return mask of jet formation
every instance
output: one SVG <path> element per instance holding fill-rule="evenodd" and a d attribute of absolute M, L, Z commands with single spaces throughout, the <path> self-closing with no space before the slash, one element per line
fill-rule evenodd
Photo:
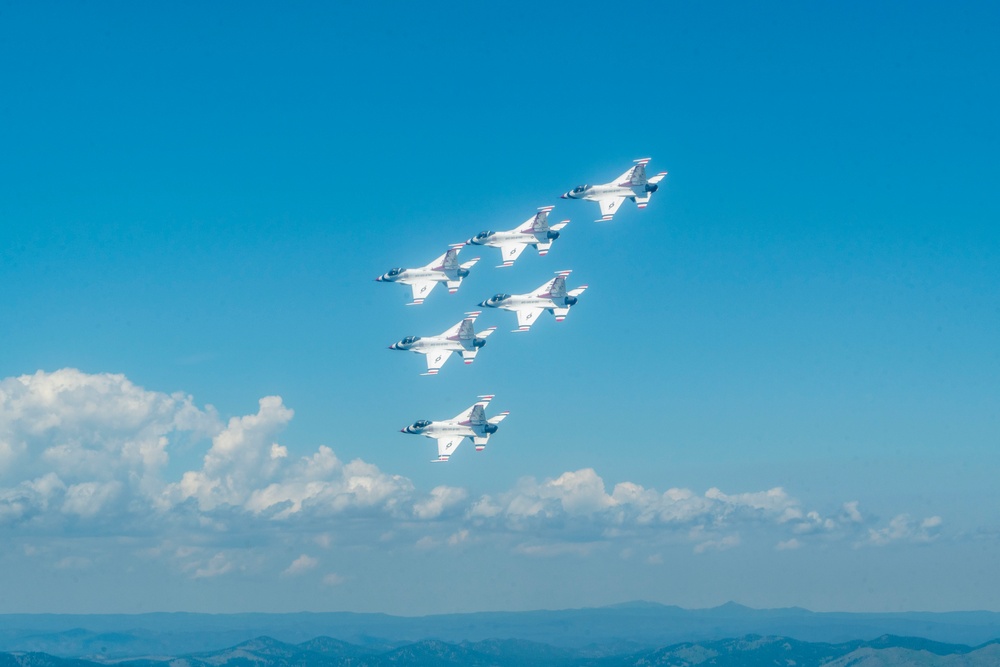
<path fill-rule="evenodd" d="M 397 282 L 412 287 L 412 301 L 406 305 L 420 305 L 438 283 L 446 283 L 449 293 L 455 294 L 480 257 L 458 264 L 458 252 L 467 245 L 492 247 L 500 250 L 502 264 L 496 268 L 510 268 L 529 245 L 544 257 L 570 221 L 564 220 L 551 226 L 547 219 L 554 206 L 544 206 L 521 225 L 506 231 L 482 231 L 464 243 L 451 245 L 447 252 L 425 266 L 414 268 L 394 268 L 375 279 L 380 282 Z M 479 396 L 477 402 L 452 419 L 436 421 L 421 419 L 402 429 L 403 433 L 416 434 L 435 439 L 438 445 L 438 456 L 435 462 L 446 462 L 466 437 L 471 439 L 480 452 L 510 412 L 504 411 L 489 419 L 485 418 L 485 409 L 493 398 L 492 394 Z M 513 332 L 528 332 L 542 313 L 550 313 L 561 323 L 589 285 L 583 285 L 567 290 L 566 280 L 572 271 L 564 270 L 535 290 L 522 294 L 499 293 L 479 303 L 480 307 L 507 310 L 516 313 L 519 327 Z M 466 312 L 462 320 L 437 336 L 407 336 L 388 347 L 394 350 L 405 350 L 425 355 L 427 371 L 420 375 L 436 375 L 453 353 L 460 353 L 466 365 L 471 364 L 497 326 L 491 326 L 477 333 L 473 326 L 482 311 Z M 634 159 L 634 165 L 613 181 L 598 185 L 581 185 L 562 195 L 562 199 L 574 199 L 598 202 L 602 217 L 595 222 L 611 221 L 627 198 L 644 209 L 668 172 L 661 172 L 647 179 L 646 167 L 651 158 Z"/>

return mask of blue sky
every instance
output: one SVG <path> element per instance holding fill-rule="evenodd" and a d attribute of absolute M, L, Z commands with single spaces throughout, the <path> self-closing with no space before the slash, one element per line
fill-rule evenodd
<path fill-rule="evenodd" d="M 816 610 L 997 609 L 1000 322 L 998 167 L 997 9 L 993 4 L 882 3 L 673 3 L 638 8 L 576 3 L 499 7 L 271 5 L 6 4 L 0 10 L 0 286 L 0 533 L 8 546 L 0 556 L 1 611 L 218 611 L 349 610 L 403 613 L 584 606 L 642 598 L 697 608 L 734 600 L 756 607 L 802 605 Z M 512 336 L 513 315 L 488 311 L 479 325 L 500 327 L 473 366 L 447 365 L 438 377 L 420 377 L 421 359 L 384 349 L 402 336 L 439 333 L 493 292 L 526 292 L 566 267 L 591 288 L 563 324 L 544 319 L 527 335 Z M 513 269 L 497 270 L 495 249 L 464 250 L 483 259 L 455 296 L 437 290 L 420 308 L 405 308 L 408 289 L 371 280 L 393 266 L 419 266 L 483 229 L 509 229 L 552 203 L 554 220 L 573 220 L 548 257 L 525 253 Z M 447 465 L 429 465 L 434 443 L 397 432 L 415 419 L 451 417 L 483 392 L 512 413 L 484 454 L 464 445 Z M 625 209 L 611 223 L 595 224 L 597 205 L 557 199 L 576 184 L 605 182 L 645 155 L 669 175 L 647 210 Z"/>

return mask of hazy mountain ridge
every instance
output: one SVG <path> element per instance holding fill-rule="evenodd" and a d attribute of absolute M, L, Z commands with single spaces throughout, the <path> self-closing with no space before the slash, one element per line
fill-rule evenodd
<path fill-rule="evenodd" d="M 783 637 L 748 635 L 743 638 L 680 644 L 623 655 L 591 656 L 586 649 L 569 649 L 519 640 L 490 640 L 455 644 L 438 640 L 424 640 L 383 650 L 379 650 L 320 637 L 298 645 L 287 644 L 268 637 L 260 637 L 220 651 L 194 655 L 184 655 L 107 662 L 61 658 L 42 653 L 0 653 L 0 667 L 107 667 L 110 663 L 120 667 L 385 667 L 407 665 L 462 665 L 473 667 L 555 666 L 560 667 L 692 667 L 703 664 L 715 667 L 760 667 L 777 665 L 803 667 L 983 667 L 1000 664 L 1000 641 L 974 648 L 961 645 L 950 645 L 913 638 L 884 636 L 869 642 L 857 641 L 840 644 L 805 642 Z"/>
<path fill-rule="evenodd" d="M 576 656 L 599 659 L 685 644 L 695 644 L 751 635 L 786 637 L 798 642 L 836 644 L 893 636 L 896 648 L 953 653 L 956 646 L 977 646 L 1000 636 L 1000 612 L 919 612 L 870 614 L 813 612 L 798 608 L 759 610 L 732 603 L 709 609 L 692 610 L 644 602 L 635 602 L 601 608 L 518 612 L 486 612 L 413 617 L 350 613 L 222 614 L 157 613 L 133 615 L 0 615 L 0 651 L 11 653 L 44 653 L 65 658 L 86 658 L 104 662 L 181 656 L 192 665 L 220 652 L 238 650 L 261 657 L 251 640 L 272 642 L 270 659 L 278 659 L 282 650 L 289 661 L 304 653 L 330 658 L 349 654 L 357 658 L 359 646 L 369 655 L 382 655 L 402 647 L 432 640 L 465 648 L 484 642 L 518 641 L 577 651 Z M 900 637 L 921 637 L 912 645 L 898 644 Z M 871 643 L 873 649 L 887 648 Z"/>

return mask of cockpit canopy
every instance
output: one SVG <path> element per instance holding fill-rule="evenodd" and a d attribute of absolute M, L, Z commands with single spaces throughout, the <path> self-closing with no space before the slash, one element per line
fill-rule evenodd
<path fill-rule="evenodd" d="M 393 268 L 386 274 L 391 277 L 396 276 L 406 270 L 403 268 Z"/>
<path fill-rule="evenodd" d="M 498 293 L 491 298 L 495 301 L 502 301 L 510 298 L 510 295 L 505 293 Z"/>
<path fill-rule="evenodd" d="M 581 185 L 576 187 L 571 191 L 574 193 L 581 193 L 585 191 L 589 186 L 587 185 Z"/>
<path fill-rule="evenodd" d="M 400 341 L 403 345 L 410 345 L 419 340 L 420 340 L 420 336 L 408 336 Z"/>
<path fill-rule="evenodd" d="M 475 236 L 476 239 L 485 239 L 493 235 L 494 233 L 493 231 L 489 230 L 485 231 L 482 231 Z"/>
<path fill-rule="evenodd" d="M 417 429 L 424 428 L 430 425 L 432 421 L 426 420 L 417 420 L 412 426 Z"/>

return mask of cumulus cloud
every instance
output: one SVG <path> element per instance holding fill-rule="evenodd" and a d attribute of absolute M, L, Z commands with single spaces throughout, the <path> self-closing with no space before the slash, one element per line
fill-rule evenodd
<path fill-rule="evenodd" d="M 297 558 L 281 573 L 286 576 L 297 576 L 315 568 L 319 563 L 318 559 L 307 555 L 303 554 Z"/>
<path fill-rule="evenodd" d="M 322 582 L 324 585 L 331 586 L 337 586 L 345 582 L 346 578 L 336 573 L 329 573 L 323 576 Z"/>
<path fill-rule="evenodd" d="M 191 578 L 215 578 L 239 571 L 271 568 L 270 572 L 289 577 L 317 568 L 319 560 L 303 552 L 289 564 L 287 553 L 266 564 L 246 555 L 275 535 L 301 534 L 298 550 L 384 543 L 423 549 L 448 549 L 485 545 L 527 556 L 587 555 L 606 548 L 624 554 L 654 553 L 645 562 L 662 563 L 661 552 L 679 544 L 699 554 L 738 548 L 746 537 L 764 533 L 777 550 L 806 549 L 811 541 L 840 539 L 877 546 L 898 542 L 930 542 L 940 534 L 940 516 L 917 520 L 902 513 L 881 527 L 863 513 L 857 501 L 839 502 L 830 510 L 809 507 L 782 488 L 729 492 L 714 487 L 702 492 L 674 486 L 661 491 L 626 480 L 610 485 L 592 468 L 568 471 L 547 479 L 523 478 L 507 491 L 472 497 L 466 488 L 441 485 L 424 494 L 405 476 L 391 474 L 364 460 L 343 461 L 326 445 L 297 457 L 278 438 L 295 414 L 278 396 L 261 397 L 254 413 L 222 420 L 211 406 L 197 407 L 190 395 L 149 391 L 116 374 L 91 374 L 67 369 L 0 380 L 0 524 L 10 535 L 60 535 L 70 528 L 98 537 L 150 536 L 140 556 L 166 559 Z M 332 572 L 323 578 L 328 586 L 344 580 Z M 204 453 L 191 463 L 196 446 Z M 176 459 L 178 448 L 188 455 Z"/>
<path fill-rule="evenodd" d="M 939 535 L 939 529 L 944 521 L 938 516 L 933 516 L 918 520 L 907 514 L 900 514 L 891 519 L 887 525 L 881 528 L 868 528 L 867 540 L 862 543 L 877 546 L 884 546 L 896 542 L 926 543 L 935 540 Z"/>
<path fill-rule="evenodd" d="M 464 489 L 454 487 L 440 486 L 432 490 L 429 497 L 418 501 L 414 504 L 413 513 L 419 519 L 433 519 L 438 517 L 447 509 L 455 506 L 465 500 L 468 494 Z"/>
<path fill-rule="evenodd" d="M 620 536 L 645 529 L 670 528 L 682 532 L 696 527 L 700 533 L 751 524 L 779 525 L 795 533 L 836 530 L 846 523 L 839 517 L 823 517 L 819 512 L 803 508 L 801 502 L 779 487 L 759 492 L 728 494 L 717 488 L 709 488 L 702 496 L 689 489 L 671 488 L 661 493 L 631 482 L 619 482 L 609 494 L 602 478 L 592 469 L 581 469 L 539 482 L 531 478 L 524 479 L 511 491 L 493 496 L 483 496 L 471 504 L 466 516 L 476 525 L 522 531 L 544 525 L 550 528 L 598 532 L 606 536 Z M 738 544 L 730 537 L 716 545 L 716 540 L 707 540 L 701 552 L 721 546 L 727 548 Z M 850 507 L 857 513 L 856 502 Z"/>

